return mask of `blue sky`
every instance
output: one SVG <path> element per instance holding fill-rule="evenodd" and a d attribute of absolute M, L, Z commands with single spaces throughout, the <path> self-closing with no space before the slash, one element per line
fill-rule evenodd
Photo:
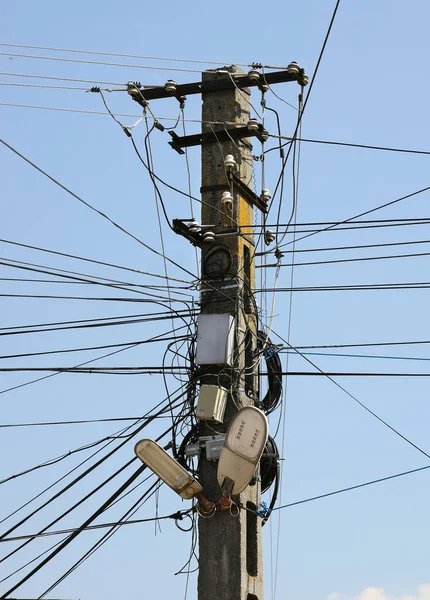
<path fill-rule="evenodd" d="M 198 2 L 129 3 L 125 6 L 96 1 L 65 3 L 42 0 L 2 4 L 0 42 L 161 57 L 219 61 L 219 65 L 256 62 L 283 66 L 295 59 L 312 76 L 335 3 L 327 0 L 214 5 Z M 323 600 L 336 593 L 336 598 L 354 598 L 370 587 L 385 590 L 361 596 L 361 600 L 409 596 L 426 600 L 429 571 L 428 537 L 429 471 L 279 511 L 273 515 L 264 531 L 266 599 Z M 302 137 L 402 148 L 428 150 L 428 4 L 423 0 L 342 2 L 303 119 Z M 106 112 L 99 95 L 83 91 L 0 85 L 1 138 L 112 219 L 159 252 L 160 240 L 152 186 L 128 139 L 107 115 L 7 106 L 21 105 Z M 325 377 L 288 377 L 284 420 L 278 438 L 283 460 L 282 505 L 428 464 L 429 460 L 383 425 Z M 2 215 L 0 238 L 162 274 L 162 260 L 60 189 L 4 146 L 0 146 Z M 297 222 L 338 222 L 428 186 L 428 156 L 302 143 Z M 191 538 L 166 520 L 157 531 L 153 523 L 124 527 L 50 595 L 54 598 L 98 599 L 185 596 L 186 575 L 174 575 L 188 560 Z M 427 316 L 428 289 L 385 291 L 314 291 L 293 293 L 291 343 L 300 346 L 430 340 L 430 327 Z M 0 395 L 4 423 L 139 416 L 163 399 L 166 391 L 159 376 L 60 375 Z M 61 53 L 2 46 L 0 50 L 0 82 L 57 85 L 55 81 L 11 76 L 20 74 L 123 83 L 130 80 L 161 86 L 170 77 L 179 82 L 199 81 L 200 73 L 173 70 L 206 68 L 202 65 Z M 344 377 L 336 379 L 344 388 L 428 453 L 428 377 Z M 112 434 L 122 424 L 95 424 L 1 430 L 2 478 Z M 295 287 L 344 286 L 428 281 L 429 256 L 295 267 Z M 0 297 L 2 327 L 129 315 L 158 310 L 135 302 Z M 170 321 L 129 326 L 0 337 L 0 355 L 131 342 L 170 331 Z M 429 240 L 427 224 L 321 233 L 297 243 L 297 250 Z M 145 276 L 0 243 L 1 257 L 140 284 L 150 281 Z M 85 453 L 0 486 L 4 517 L 72 468 Z M 427 361 L 309 356 L 323 371 L 430 373 Z M 16 597 L 37 597 L 98 539 L 98 532 L 86 532 L 16 593 Z M 94 286 L 0 281 L 0 294 L 58 295 L 131 298 L 137 295 Z M 131 444 L 89 481 L 17 531 L 24 535 L 38 530 L 133 456 Z M 165 132 L 152 137 L 155 172 L 183 190 L 188 188 L 184 159 L 168 147 Z M 296 262 L 428 252 L 427 243 L 417 245 L 342 251 L 297 253 Z M 134 348 L 94 364 L 120 366 L 161 364 L 165 343 Z M 428 213 L 428 191 L 369 215 L 369 219 L 425 218 Z M 100 356 L 101 350 L 81 353 L 3 360 L 0 365 L 17 367 L 70 366 Z M 430 358 L 428 345 L 351 348 L 342 353 Z M 163 227 L 167 255 L 195 273 L 196 267 L 191 246 Z M 49 547 L 51 538 L 37 540 L 1 566 L 5 576 Z M 285 338 L 288 330 L 289 294 L 278 292 L 273 329 Z M 296 111 L 272 95 L 267 100 L 279 112 L 284 136 L 294 132 Z M 125 93 L 105 93 L 109 106 L 118 113 L 139 115 L 138 107 Z M 169 217 L 190 217 L 187 198 L 163 191 Z M 61 522 L 58 527 L 75 527 L 106 498 L 100 494 Z M 187 134 L 199 131 L 200 99 L 191 96 L 186 103 Z M 159 516 L 186 507 L 164 487 L 157 498 Z M 132 68 L 8 56 L 4 53 L 126 63 Z M 38 377 L 36 372 L 2 373 L 0 392 Z M 159 120 L 177 117 L 178 106 L 171 100 L 150 103 Z M 189 151 L 192 191 L 197 196 L 200 184 L 199 149 Z M 273 190 L 281 167 L 276 151 L 267 162 L 266 183 Z M 274 91 L 296 107 L 298 86 L 281 83 Z M 281 220 L 285 224 L 291 211 L 291 174 L 288 170 Z M 39 277 L 3 265 L 0 278 Z M 313 370 L 300 357 L 292 356 L 288 365 L 292 371 Z M 154 497 L 139 511 L 137 518 L 153 517 L 156 509 Z M 279 288 L 290 286 L 290 268 L 280 269 Z M 187 600 L 196 599 L 196 573 L 190 575 Z M 166 420 L 147 429 L 148 437 L 157 437 Z M 126 502 L 105 517 L 114 520 L 127 508 Z M 134 131 L 141 147 L 144 130 L 143 122 Z M 170 276 L 189 279 L 181 270 L 169 268 Z M 276 134 L 276 122 L 268 116 L 266 126 Z M 122 116 L 122 121 L 131 126 L 138 118 Z M 256 164 L 256 185 L 261 185 L 261 172 Z M 141 68 L 137 65 L 164 67 L 168 70 Z M 268 285 L 273 285 L 273 269 L 268 272 Z M 21 572 L 1 585 L 17 581 Z"/>

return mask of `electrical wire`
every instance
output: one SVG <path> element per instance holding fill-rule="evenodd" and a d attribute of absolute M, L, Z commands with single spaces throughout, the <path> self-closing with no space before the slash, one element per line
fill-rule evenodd
<path fill-rule="evenodd" d="M 379 210 L 386 208 L 404 200 L 411 198 L 430 190 L 430 186 L 427 186 L 411 193 L 382 204 L 370 209 L 355 215 L 347 219 L 340 221 L 329 226 L 325 228 L 321 229 L 316 232 L 308 234 L 304 236 L 297 238 L 296 242 L 302 241 L 302 240 L 310 237 L 318 233 L 322 233 L 340 225 L 348 223 L 363 216 L 367 215 Z M 285 246 L 291 244 L 291 242 L 288 242 L 282 245 Z"/>
<path fill-rule="evenodd" d="M 324 371 L 317 365 L 300 351 L 295 349 L 290 343 L 277 333 L 276 332 L 277 337 L 283 341 L 288 347 L 293 350 L 317 371 L 311 372 L 315 375 L 324 376 L 373 417 L 412 447 L 430 459 L 430 455 L 382 418 L 373 411 L 343 386 L 336 381 L 333 377 L 338 376 L 383 376 L 394 377 L 407 376 L 406 374 L 394 373 L 386 373 L 382 374 L 370 373 L 362 374 L 358 375 L 357 373 L 329 373 Z M 430 376 L 430 373 L 427 374 L 422 373 L 418 374 L 407 374 L 413 377 Z M 288 373 L 284 373 L 290 376 L 294 374 L 292 371 Z M 312 373 L 305 373 L 308 376 Z"/>
<path fill-rule="evenodd" d="M 6 600 L 8 596 L 20 587 L 56 556 L 60 552 L 72 542 L 79 534 L 84 529 L 94 521 L 113 501 L 137 479 L 146 468 L 146 465 L 141 465 L 103 504 L 91 515 L 83 523 L 77 530 L 72 533 L 56 548 L 35 567 L 28 573 L 17 583 L 15 584 L 0 597 L 2 600 Z"/>
<path fill-rule="evenodd" d="M 44 50 L 58 52 L 65 52 L 83 54 L 98 55 L 114 57 L 130 58 L 161 61 L 168 62 L 176 62 L 200 64 L 223 65 L 227 63 L 224 61 L 214 61 L 191 59 L 184 59 L 168 57 L 146 56 L 131 54 L 117 53 L 98 51 L 71 49 L 60 48 L 41 46 L 37 46 L 17 44 L 0 43 L 0 46 L 5 47 Z M 251 65 L 240 63 L 234 63 L 238 66 L 246 67 Z M 274 69 L 278 67 L 270 67 Z"/>
<path fill-rule="evenodd" d="M 296 140 L 301 142 L 340 146 L 356 148 L 377 150 L 382 151 L 388 151 L 392 152 L 416 154 L 426 155 L 430 155 L 430 151 L 410 149 L 406 149 L 402 148 L 381 146 L 372 145 L 355 143 L 351 143 L 335 141 L 311 139 L 301 138 L 303 137 L 297 137 Z M 270 134 L 269 132 L 269 137 L 276 138 L 282 140 L 282 139 L 291 141 L 294 139 L 292 138 L 280 135 Z"/>
<path fill-rule="evenodd" d="M 91 86 L 97 85 L 122 86 L 126 84 L 122 83 L 107 81 L 98 81 L 82 79 L 67 78 L 63 77 L 51 76 L 47 76 L 31 74 L 20 73 L 0 72 L 0 75 L 4 76 L 19 77 L 35 79 L 41 79 L 59 81 L 67 81 L 77 83 L 87 83 L 93 85 Z"/>
<path fill-rule="evenodd" d="M 163 71 L 173 71 L 193 73 L 201 73 L 205 71 L 200 69 L 199 70 L 180 67 L 166 67 L 150 65 L 146 65 L 123 63 L 117 63 L 84 59 L 73 59 L 62 57 L 58 57 L 38 55 L 33 55 L 18 53 L 0 52 L 0 56 L 6 56 L 14 58 L 26 58 L 38 60 L 42 60 L 80 64 L 85 64 L 118 67 L 122 67 Z"/>
<path fill-rule="evenodd" d="M 3 243 L 11 245 L 30 249 L 42 252 L 70 258 L 95 264 L 132 272 L 141 275 L 145 275 L 157 278 L 166 279 L 165 275 L 154 273 L 133 268 L 88 258 L 76 255 L 74 255 L 54 250 L 31 245 L 17 242 L 12 240 L 0 239 L 0 243 Z M 187 280 L 179 279 L 169 276 L 169 280 L 181 283 L 191 284 L 191 282 Z"/>
<path fill-rule="evenodd" d="M 336 495 L 368 486 L 405 476 L 430 469 L 430 464 L 416 469 L 405 471 L 399 473 L 374 480 L 351 486 L 309 498 L 273 508 L 272 511 L 280 510 L 291 507 Z"/>
<path fill-rule="evenodd" d="M 406 282 L 404 283 L 369 284 L 362 284 L 338 286 L 306 286 L 290 288 L 277 288 L 277 292 L 304 292 L 349 291 L 385 291 L 408 290 L 430 289 L 430 282 Z M 265 291 L 271 291 L 276 288 L 265 288 Z M 261 290 L 256 290 L 257 292 Z"/>
<path fill-rule="evenodd" d="M 118 229 L 136 241 L 152 253 L 161 256 L 160 253 L 118 224 L 104 213 L 94 207 L 50 175 L 39 167 L 33 162 L 7 143 L 1 138 L 0 142 L 22 159 L 69 194 L 87 207 L 107 220 Z M 196 279 L 196 276 L 186 269 L 174 261 L 168 258 L 167 260 L 189 275 Z"/>

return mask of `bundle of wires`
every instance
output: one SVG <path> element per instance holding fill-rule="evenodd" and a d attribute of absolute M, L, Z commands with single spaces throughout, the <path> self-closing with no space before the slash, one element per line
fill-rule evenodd
<path fill-rule="evenodd" d="M 257 345 L 259 354 L 262 353 L 265 359 L 268 375 L 268 385 L 266 394 L 259 402 L 259 406 L 267 414 L 272 413 L 280 404 L 282 392 L 282 374 L 281 361 L 279 356 L 278 349 L 271 341 L 269 337 L 262 331 L 258 331 L 257 338 Z"/>

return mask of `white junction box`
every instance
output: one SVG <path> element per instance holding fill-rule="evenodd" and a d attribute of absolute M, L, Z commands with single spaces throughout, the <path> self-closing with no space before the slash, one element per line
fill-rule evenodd
<path fill-rule="evenodd" d="M 227 313 L 221 314 L 200 314 L 198 320 L 196 360 L 197 365 L 218 364 L 231 365 L 233 360 L 233 354 L 235 334 L 235 319 Z"/>
<path fill-rule="evenodd" d="M 197 404 L 195 410 L 196 418 L 202 420 L 211 420 L 221 423 L 223 422 L 227 398 L 227 390 L 222 387 L 211 385 L 201 385 Z"/>

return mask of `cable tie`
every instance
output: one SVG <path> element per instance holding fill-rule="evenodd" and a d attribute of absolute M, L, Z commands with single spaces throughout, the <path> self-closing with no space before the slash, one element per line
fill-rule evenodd
<path fill-rule="evenodd" d="M 96 86 L 94 86 L 89 89 L 91 90 L 87 90 L 87 92 L 90 91 L 88 92 L 96 93 L 100 93 L 100 87 Z"/>
<path fill-rule="evenodd" d="M 264 354 L 265 358 L 269 359 L 273 357 L 275 355 L 279 353 L 282 349 L 282 347 L 272 347 L 265 350 L 264 349 Z"/>
<path fill-rule="evenodd" d="M 255 513 L 256 515 L 264 518 L 269 516 L 271 512 L 271 510 L 265 501 L 262 501 L 260 505 L 261 507 L 261 509 L 256 510 Z"/>

